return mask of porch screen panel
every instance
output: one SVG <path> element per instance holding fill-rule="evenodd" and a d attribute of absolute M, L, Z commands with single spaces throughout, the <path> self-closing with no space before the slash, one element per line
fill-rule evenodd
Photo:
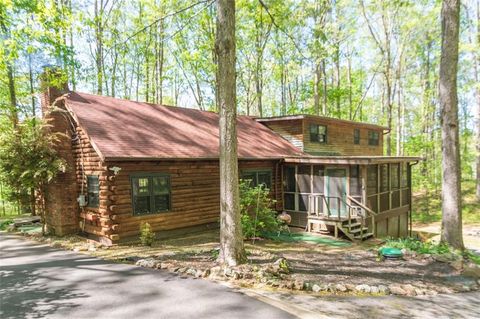
<path fill-rule="evenodd" d="M 308 195 L 305 195 L 299 194 L 298 198 L 299 202 L 299 211 L 306 212 L 308 209 Z"/>
<path fill-rule="evenodd" d="M 369 194 L 369 195 L 378 193 L 378 176 L 377 165 L 372 165 L 367 167 L 367 194 Z"/>
<path fill-rule="evenodd" d="M 380 166 L 380 192 L 384 192 L 389 191 L 389 181 L 388 164 L 383 164 L 381 165 Z"/>
<path fill-rule="evenodd" d="M 293 166 L 288 166 L 284 168 L 284 209 L 294 211 L 295 209 L 295 194 L 296 190 L 295 171 L 295 167 Z"/>
<path fill-rule="evenodd" d="M 324 193 L 324 166 L 316 165 L 314 166 L 313 167 L 313 193 L 317 193 L 322 194 Z"/>
<path fill-rule="evenodd" d="M 301 193 L 311 193 L 311 178 L 310 180 L 311 172 L 311 168 L 308 164 L 308 166 L 298 166 L 297 172 L 298 192 Z"/>
<path fill-rule="evenodd" d="M 351 166 L 350 167 L 350 194 L 354 197 L 362 196 L 361 195 L 361 186 L 359 170 L 359 165 L 353 165 Z"/>
<path fill-rule="evenodd" d="M 285 167 L 284 172 L 284 191 L 287 192 L 294 192 L 296 191 L 295 180 L 295 167 Z"/>
<path fill-rule="evenodd" d="M 295 210 L 295 194 L 287 193 L 285 193 L 284 196 L 284 209 L 287 210 Z"/>

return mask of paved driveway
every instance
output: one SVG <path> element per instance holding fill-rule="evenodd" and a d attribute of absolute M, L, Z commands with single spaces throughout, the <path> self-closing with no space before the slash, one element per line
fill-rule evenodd
<path fill-rule="evenodd" d="M 4 233 L 0 233 L 0 318 L 125 318 L 134 319 L 157 318 L 263 318 L 292 318 L 292 315 L 221 285 L 204 280 L 184 279 L 166 272 L 151 270 L 123 264 L 116 264 L 87 256 L 56 249 Z"/>

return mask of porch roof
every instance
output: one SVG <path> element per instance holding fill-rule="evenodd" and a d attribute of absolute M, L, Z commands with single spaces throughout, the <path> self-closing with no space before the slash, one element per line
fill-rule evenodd
<path fill-rule="evenodd" d="M 423 159 L 422 157 L 408 156 L 310 156 L 306 157 L 286 157 L 284 160 L 285 163 L 312 164 L 348 164 L 367 165 L 382 164 L 387 163 L 410 162 L 417 162 Z"/>

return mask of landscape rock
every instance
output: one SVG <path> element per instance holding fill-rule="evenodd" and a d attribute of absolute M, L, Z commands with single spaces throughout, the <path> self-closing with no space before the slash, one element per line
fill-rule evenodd
<path fill-rule="evenodd" d="M 363 284 L 355 286 L 355 290 L 359 292 L 369 293 L 371 292 L 371 288 L 370 286 L 365 284 Z"/>
<path fill-rule="evenodd" d="M 205 278 L 210 276 L 211 272 L 211 270 L 209 269 L 207 269 L 202 272 L 202 277 Z"/>
<path fill-rule="evenodd" d="M 345 284 L 345 286 L 347 289 L 347 290 L 351 291 L 355 291 L 355 285 L 351 284 L 347 284 L 349 283 Z"/>
<path fill-rule="evenodd" d="M 342 284 L 336 284 L 335 286 L 335 290 L 342 292 L 346 292 L 348 290 L 346 286 Z"/>
<path fill-rule="evenodd" d="M 304 288 L 304 281 L 300 280 L 295 280 L 294 285 L 293 284 L 294 289 L 299 290 L 303 290 Z"/>
<path fill-rule="evenodd" d="M 472 263 L 470 263 L 466 265 L 465 264 L 464 269 L 462 274 L 465 276 L 477 279 L 480 281 L 480 266 L 476 265 Z M 480 285 L 480 282 L 479 283 Z"/>
<path fill-rule="evenodd" d="M 459 260 L 456 260 L 450 263 L 450 264 L 455 270 L 459 271 L 463 269 L 464 263 L 462 259 L 457 259 Z"/>
<path fill-rule="evenodd" d="M 401 288 L 405 291 L 407 296 L 416 296 L 415 287 L 413 285 L 409 284 L 405 285 L 404 284 Z"/>
<path fill-rule="evenodd" d="M 189 268 L 185 271 L 185 274 L 193 276 L 195 276 L 197 272 L 196 271 L 195 269 Z"/>
<path fill-rule="evenodd" d="M 395 295 L 407 295 L 407 293 L 402 287 L 395 285 L 391 285 L 388 287 L 391 293 Z"/>
<path fill-rule="evenodd" d="M 314 284 L 311 289 L 312 289 L 312 291 L 317 293 L 321 291 L 322 290 L 320 286 L 316 284 Z"/>
<path fill-rule="evenodd" d="M 379 293 L 384 294 L 386 295 L 390 293 L 390 289 L 387 286 L 383 285 L 379 285 L 378 287 Z"/>
<path fill-rule="evenodd" d="M 136 262 L 135 265 L 142 267 L 149 268 L 154 268 L 156 264 L 156 261 L 154 259 L 148 258 L 150 259 L 141 259 Z"/>

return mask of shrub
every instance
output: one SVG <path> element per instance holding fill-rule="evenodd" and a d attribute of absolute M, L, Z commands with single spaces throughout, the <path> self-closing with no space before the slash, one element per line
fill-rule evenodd
<path fill-rule="evenodd" d="M 152 245 L 155 240 L 155 234 L 152 230 L 150 224 L 147 222 L 145 222 L 141 224 L 140 229 L 140 239 L 141 243 L 145 246 L 152 246 Z"/>
<path fill-rule="evenodd" d="M 250 181 L 246 180 L 241 180 L 239 185 L 240 193 L 240 199 L 241 221 L 244 238 L 258 237 L 260 233 L 264 231 L 269 232 L 274 232 L 279 230 L 279 223 L 276 217 L 276 213 L 272 208 L 275 202 L 269 196 L 269 190 L 262 185 L 255 187 L 250 187 Z"/>
<path fill-rule="evenodd" d="M 441 243 L 437 244 L 429 242 L 424 242 L 418 239 L 414 238 L 405 238 L 403 239 L 388 239 L 386 242 L 385 247 L 388 247 L 402 249 L 407 249 L 416 252 L 420 254 L 444 254 L 450 252 L 450 248 L 446 245 Z"/>

